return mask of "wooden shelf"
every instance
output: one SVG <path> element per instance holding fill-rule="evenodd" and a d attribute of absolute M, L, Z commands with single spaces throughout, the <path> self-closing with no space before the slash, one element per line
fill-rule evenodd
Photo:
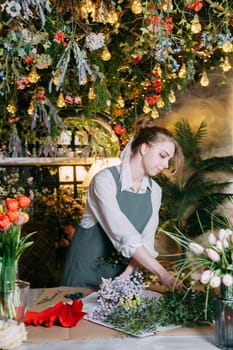
<path fill-rule="evenodd" d="M 13 166 L 44 166 L 71 165 L 89 165 L 93 164 L 94 160 L 94 158 L 90 158 L 72 157 L 40 157 L 37 158 L 33 157 L 20 157 L 18 158 L 0 158 L 0 167 Z"/>

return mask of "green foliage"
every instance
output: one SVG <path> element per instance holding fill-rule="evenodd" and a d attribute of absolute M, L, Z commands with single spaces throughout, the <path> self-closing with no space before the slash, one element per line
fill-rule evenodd
<path fill-rule="evenodd" d="M 137 335 L 145 333 L 156 332 L 158 325 L 163 326 L 173 325 L 190 327 L 197 326 L 201 326 L 212 323 L 214 319 L 214 311 L 213 294 L 210 295 L 209 303 L 207 309 L 207 314 L 205 314 L 205 304 L 206 298 L 205 293 L 199 291 L 195 291 L 188 290 L 185 294 L 177 291 L 170 292 L 166 292 L 159 298 L 141 298 L 141 302 L 138 307 L 126 308 L 122 305 L 118 305 L 107 317 L 106 321 L 123 331 Z"/>
<path fill-rule="evenodd" d="M 160 226 L 164 229 L 172 230 L 176 227 L 185 234 L 193 237 L 200 234 L 200 226 L 197 219 L 197 211 L 205 230 L 211 229 L 211 215 L 213 212 L 217 213 L 219 206 L 224 206 L 225 200 L 233 200 L 233 194 L 223 192 L 231 185 L 231 181 L 220 180 L 214 175 L 219 171 L 225 174 L 233 173 L 233 156 L 219 157 L 214 157 L 206 159 L 201 159 L 201 143 L 207 134 L 206 125 L 202 122 L 196 132 L 192 130 L 189 124 L 185 119 L 175 123 L 174 130 L 185 157 L 184 170 L 179 180 L 172 182 L 166 175 L 159 175 L 156 179 L 163 189 L 163 199 L 160 214 Z M 214 214 L 217 216 L 221 217 L 221 214 Z"/>

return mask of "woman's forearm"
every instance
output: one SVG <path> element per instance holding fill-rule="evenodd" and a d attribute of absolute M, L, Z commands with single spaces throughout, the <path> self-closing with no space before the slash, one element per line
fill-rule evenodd
<path fill-rule="evenodd" d="M 155 258 L 151 256 L 147 249 L 143 246 L 139 246 L 141 247 L 138 247 L 133 255 L 133 259 L 139 264 L 143 266 L 145 269 L 158 276 L 160 280 L 160 282 L 170 288 L 174 287 L 176 280 L 173 275 L 170 274 Z"/>

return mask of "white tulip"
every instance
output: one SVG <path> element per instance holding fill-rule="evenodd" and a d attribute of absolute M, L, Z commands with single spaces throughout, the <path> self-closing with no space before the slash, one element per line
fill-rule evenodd
<path fill-rule="evenodd" d="M 220 229 L 218 233 L 219 240 L 222 241 L 228 237 L 228 235 L 225 229 Z"/>
<path fill-rule="evenodd" d="M 210 280 L 210 285 L 212 288 L 216 288 L 220 286 L 221 284 L 221 278 L 218 276 L 213 276 Z"/>
<path fill-rule="evenodd" d="M 204 251 L 204 247 L 197 243 L 193 242 L 190 242 L 188 246 L 189 248 L 194 254 L 199 255 L 203 253 Z"/>
<path fill-rule="evenodd" d="M 202 284 L 206 284 L 209 283 L 210 280 L 213 276 L 214 275 L 212 271 L 208 270 L 204 270 L 206 271 L 202 272 L 200 280 Z"/>
<path fill-rule="evenodd" d="M 221 240 L 217 240 L 216 242 L 216 246 L 219 250 L 223 250 L 223 242 Z"/>
<path fill-rule="evenodd" d="M 208 240 L 211 245 L 216 245 L 216 238 L 213 232 L 211 232 L 208 237 Z"/>
<path fill-rule="evenodd" d="M 210 259 L 214 262 L 219 262 L 220 260 L 220 255 L 214 250 L 210 248 L 207 248 L 206 251 L 207 254 Z"/>
<path fill-rule="evenodd" d="M 226 286 L 231 286 L 233 283 L 233 279 L 232 275 L 228 274 L 225 274 L 222 279 L 223 284 Z"/>
<path fill-rule="evenodd" d="M 195 271 L 191 273 L 191 277 L 193 281 L 194 280 L 197 281 L 201 279 L 202 272 L 198 271 Z"/>
<path fill-rule="evenodd" d="M 224 239 L 222 243 L 224 248 L 224 249 L 229 248 L 229 243 L 227 239 Z"/>

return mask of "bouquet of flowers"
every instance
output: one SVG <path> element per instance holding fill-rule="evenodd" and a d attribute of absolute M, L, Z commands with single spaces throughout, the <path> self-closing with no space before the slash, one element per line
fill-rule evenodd
<path fill-rule="evenodd" d="M 29 206 L 31 201 L 30 198 L 24 195 L 21 195 L 17 198 L 7 198 L 4 204 L 0 208 L 0 314 L 4 320 L 14 319 L 16 312 L 14 304 L 15 284 L 17 277 L 17 267 L 19 259 L 25 249 L 29 247 L 32 243 L 27 240 L 29 239 L 33 233 L 30 233 L 25 236 L 21 236 L 22 225 L 28 221 L 29 216 L 25 210 Z"/>
<path fill-rule="evenodd" d="M 178 272 L 177 275 L 180 279 L 189 281 L 191 289 L 195 285 L 199 288 L 206 290 L 206 306 L 207 306 L 210 289 L 213 289 L 216 295 L 219 294 L 219 288 L 222 292 L 228 288 L 233 287 L 233 231 L 231 226 L 231 222 L 229 219 L 229 227 L 219 228 L 217 232 L 212 231 L 205 234 L 203 233 L 204 242 L 201 244 L 194 241 L 185 236 L 183 233 L 178 230 L 175 234 L 167 231 L 162 231 L 167 235 L 183 247 L 186 252 L 185 257 L 180 258 L 174 265 Z"/>

